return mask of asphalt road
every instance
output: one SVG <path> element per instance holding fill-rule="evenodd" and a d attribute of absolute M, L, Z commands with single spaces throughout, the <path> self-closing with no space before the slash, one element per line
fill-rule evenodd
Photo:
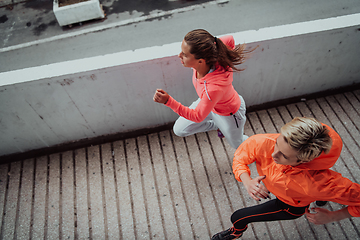
<path fill-rule="evenodd" d="M 200 0 L 187 1 L 183 0 L 135 0 L 129 1 L 113 0 L 101 1 L 107 17 L 103 20 L 92 21 L 80 24 L 75 24 L 72 28 L 59 26 L 52 10 L 52 1 L 37 0 L 16 4 L 10 7 L 0 7 L 0 72 L 8 71 L 59 62 L 101 55 L 128 50 L 132 50 L 176 42 L 180 42 L 186 33 L 192 29 L 203 28 L 215 35 L 219 35 L 248 30 L 255 30 L 268 27 L 340 16 L 352 14 L 360 12 L 359 0 L 304 0 L 300 1 L 276 0 L 222 0 L 218 1 Z"/>

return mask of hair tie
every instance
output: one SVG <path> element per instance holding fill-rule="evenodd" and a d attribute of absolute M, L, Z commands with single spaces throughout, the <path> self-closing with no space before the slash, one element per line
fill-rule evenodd
<path fill-rule="evenodd" d="M 217 39 L 217 37 L 214 37 L 214 41 L 216 45 Z"/>

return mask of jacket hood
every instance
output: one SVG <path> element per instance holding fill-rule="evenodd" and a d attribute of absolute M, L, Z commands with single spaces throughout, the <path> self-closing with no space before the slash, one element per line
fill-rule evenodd
<path fill-rule="evenodd" d="M 322 170 L 331 168 L 336 162 L 337 161 L 342 149 L 342 141 L 340 137 L 333 129 L 328 126 L 324 124 L 322 125 L 326 126 L 329 130 L 329 134 L 332 140 L 332 146 L 330 152 L 327 154 L 323 153 L 318 157 L 309 162 L 301 164 L 297 166 L 293 167 L 294 169 L 309 170 Z"/>

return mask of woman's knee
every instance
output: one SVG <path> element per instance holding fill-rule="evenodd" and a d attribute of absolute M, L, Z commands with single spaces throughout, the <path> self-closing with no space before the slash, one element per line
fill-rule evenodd
<path fill-rule="evenodd" d="M 179 130 L 180 129 L 173 128 L 173 131 L 175 135 L 181 137 L 185 137 L 186 135 L 184 132 Z"/>
<path fill-rule="evenodd" d="M 176 121 L 173 127 L 173 130 L 174 134 L 180 137 L 185 137 L 187 135 L 185 131 L 184 132 L 184 127 L 181 127 L 181 124 L 178 124 L 178 121 Z"/>
<path fill-rule="evenodd" d="M 239 209 L 234 212 L 233 213 L 231 216 L 231 221 L 234 225 L 237 221 L 238 222 L 239 219 L 243 218 L 246 214 L 244 213 L 246 209 L 247 208 L 241 208 L 243 209 Z"/>

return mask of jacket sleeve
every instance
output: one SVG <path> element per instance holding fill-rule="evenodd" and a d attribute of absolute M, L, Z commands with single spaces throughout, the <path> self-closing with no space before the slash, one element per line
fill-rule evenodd
<path fill-rule="evenodd" d="M 324 200 L 329 201 L 336 202 L 343 205 L 347 205 L 349 213 L 354 217 L 360 217 L 360 184 L 355 183 L 348 179 L 342 176 L 341 174 L 331 170 L 326 170 L 321 174 L 316 174 L 316 179 L 310 179 L 308 180 L 316 181 L 317 178 L 321 183 L 316 186 L 317 191 L 312 190 L 316 195 L 322 199 L 318 200 Z"/>
<path fill-rule="evenodd" d="M 336 197 L 337 196 L 334 200 L 334 202 L 337 202 L 341 204 L 348 205 L 348 210 L 351 216 L 356 217 L 360 217 L 360 184 L 355 183 L 344 177 L 341 177 L 339 185 L 340 184 L 342 187 L 342 191 L 339 191 L 335 192 Z"/>
<path fill-rule="evenodd" d="M 246 140 L 239 146 L 234 155 L 233 162 L 233 172 L 236 179 L 241 182 L 240 175 L 245 172 L 248 172 L 250 176 L 251 174 L 250 168 L 247 166 L 252 163 L 256 160 L 254 152 L 255 152 L 255 150 L 256 142 L 254 138 L 257 136 L 252 136 Z"/>
<path fill-rule="evenodd" d="M 351 216 L 356 217 L 360 217 L 360 206 L 348 206 L 348 210 Z"/>
<path fill-rule="evenodd" d="M 170 96 L 169 97 L 168 101 L 165 105 L 171 108 L 174 112 L 183 117 L 191 121 L 196 122 L 198 123 L 203 121 L 209 114 L 214 108 L 214 107 L 221 98 L 223 93 L 221 90 L 216 90 L 211 92 L 210 91 L 211 96 L 211 100 L 209 100 L 206 94 L 203 95 L 195 109 L 192 109 L 183 105 Z"/>
<path fill-rule="evenodd" d="M 205 97 L 201 98 L 200 102 L 199 103 L 196 107 L 195 109 L 192 109 L 183 105 L 170 96 L 169 97 L 168 101 L 165 105 L 171 108 L 174 112 L 183 117 L 191 121 L 196 122 L 198 123 L 203 121 L 209 114 L 214 107 L 217 101 L 211 101 L 209 100 Z"/>

